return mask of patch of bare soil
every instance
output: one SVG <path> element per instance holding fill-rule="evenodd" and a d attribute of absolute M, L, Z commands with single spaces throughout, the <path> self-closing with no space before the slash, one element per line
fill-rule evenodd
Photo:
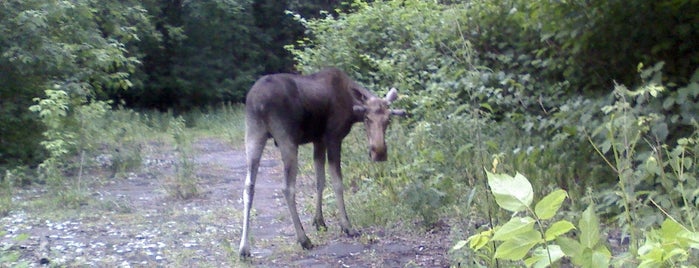
<path fill-rule="evenodd" d="M 34 267 L 46 265 L 72 267 L 236 267 L 244 266 L 265 267 L 448 267 L 446 253 L 450 243 L 445 230 L 424 234 L 397 234 L 377 226 L 360 230 L 364 235 L 352 239 L 342 235 L 333 216 L 327 215 L 329 230 L 317 233 L 310 223 L 311 219 L 314 183 L 309 176 L 301 176 L 297 183 L 299 209 L 305 228 L 316 247 L 311 250 L 302 250 L 295 241 L 295 234 L 281 190 L 282 180 L 281 167 L 276 148 L 269 144 L 262 161 L 253 204 L 252 239 L 252 259 L 247 261 L 238 261 L 237 252 L 242 222 L 242 191 L 246 170 L 243 150 L 237 149 L 220 140 L 207 138 L 195 141 L 193 159 L 200 192 L 198 197 L 181 201 L 168 196 L 163 186 L 175 174 L 177 160 L 173 150 L 162 144 L 148 144 L 145 153 L 144 167 L 138 172 L 121 179 L 109 179 L 90 188 L 91 197 L 96 200 L 72 215 L 57 217 L 48 217 L 15 210 L 0 220 L 0 228 L 6 232 L 0 239 L 0 254 L 19 253 L 19 261 Z M 15 203 L 46 197 L 46 193 L 36 189 L 25 189 L 12 198 Z M 14 267 L 15 263 L 0 263 L 0 267 Z"/>

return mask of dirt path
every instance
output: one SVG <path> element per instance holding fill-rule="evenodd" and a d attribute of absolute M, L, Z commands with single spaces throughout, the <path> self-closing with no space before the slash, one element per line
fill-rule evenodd
<path fill-rule="evenodd" d="M 313 182 L 306 176 L 301 176 L 297 184 L 299 209 L 304 225 L 316 247 L 308 251 L 301 250 L 295 242 L 295 235 L 281 191 L 281 166 L 274 146 L 268 146 L 262 160 L 253 207 L 252 251 L 253 257 L 248 263 L 237 260 L 237 250 L 242 214 L 242 190 L 245 173 L 244 153 L 219 140 L 207 138 L 195 141 L 193 161 L 201 195 L 193 199 L 179 200 L 169 197 L 162 186 L 176 171 L 173 149 L 157 144 L 147 145 L 143 169 L 123 179 L 111 179 L 90 189 L 94 201 L 72 215 L 64 215 L 55 220 L 21 211 L 14 211 L 0 220 L 0 227 L 5 233 L 0 239 L 0 248 L 7 248 L 1 254 L 18 254 L 18 261 L 36 267 L 45 264 L 70 267 L 242 267 L 448 267 L 446 255 L 449 243 L 445 232 L 417 235 L 399 235 L 385 231 L 379 227 L 362 229 L 363 236 L 349 239 L 341 234 L 333 216 L 326 215 L 329 227 L 328 232 L 316 232 L 310 225 Z M 16 202 L 35 200 L 45 195 L 41 190 L 25 189 L 12 199 Z M 0 267 L 14 267 L 15 263 L 0 263 Z"/>

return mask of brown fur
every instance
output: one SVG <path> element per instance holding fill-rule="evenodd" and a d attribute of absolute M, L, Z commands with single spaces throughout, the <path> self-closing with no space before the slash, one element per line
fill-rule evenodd
<path fill-rule="evenodd" d="M 276 74 L 264 76 L 257 81 L 248 93 L 246 101 L 246 148 L 248 171 L 244 193 L 244 221 L 239 254 L 244 257 L 251 255 L 247 243 L 249 232 L 249 218 L 254 192 L 254 185 L 261 155 L 268 138 L 273 138 L 280 149 L 284 166 L 285 185 L 283 190 L 297 235 L 297 239 L 303 248 L 310 249 L 312 245 L 300 222 L 296 208 L 295 191 L 298 145 L 308 143 L 314 143 L 314 163 L 316 174 L 316 211 L 313 223 L 318 229 L 326 227 L 322 212 L 322 192 L 325 187 L 325 161 L 329 163 L 333 186 L 339 211 L 341 230 L 352 237 L 358 234 L 352 227 L 347 217 L 343 195 L 343 187 L 340 163 L 341 159 L 341 144 L 343 139 L 349 132 L 354 123 L 363 121 L 366 127 L 371 159 L 375 161 L 385 161 L 387 157 L 384 134 L 389 121 L 389 116 L 393 114 L 404 115 L 404 110 L 392 110 L 387 107 L 397 96 L 394 89 L 382 100 L 352 80 L 343 72 L 332 67 L 317 73 L 305 76 L 290 74 Z"/>

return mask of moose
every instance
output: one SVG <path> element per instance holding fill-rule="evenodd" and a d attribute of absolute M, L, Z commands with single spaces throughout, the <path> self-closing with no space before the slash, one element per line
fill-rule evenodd
<path fill-rule="evenodd" d="M 350 131 L 354 123 L 364 122 L 368 139 L 370 159 L 374 161 L 387 161 L 387 149 L 384 136 L 391 115 L 403 116 L 407 113 L 403 110 L 389 109 L 389 105 L 398 98 L 396 89 L 392 88 L 384 98 L 380 98 L 351 79 L 342 71 L 336 68 L 326 68 L 317 73 L 307 75 L 285 74 L 273 74 L 264 76 L 257 80 L 246 96 L 245 117 L 246 128 L 245 141 L 246 159 L 248 168 L 243 192 L 244 219 L 239 251 L 240 256 L 244 258 L 250 256 L 248 241 L 250 225 L 250 212 L 253 200 L 255 183 L 261 156 L 268 139 L 272 138 L 281 152 L 284 172 L 284 180 L 283 191 L 297 236 L 297 240 L 304 249 L 311 249 L 313 245 L 305 232 L 298 215 L 295 202 L 298 148 L 300 144 L 313 143 L 313 159 L 316 179 L 315 212 L 313 224 L 318 230 L 327 228 L 323 217 L 322 206 L 323 191 L 325 187 L 325 163 L 327 159 L 339 213 L 339 221 L 342 231 L 349 236 L 358 236 L 358 232 L 352 228 L 345 209 L 341 168 L 341 142 Z"/>

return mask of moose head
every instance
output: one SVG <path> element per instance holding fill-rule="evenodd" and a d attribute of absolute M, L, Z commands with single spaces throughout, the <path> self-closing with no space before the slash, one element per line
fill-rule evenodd
<path fill-rule="evenodd" d="M 371 97 L 365 101 L 363 105 L 355 105 L 353 108 L 356 116 L 361 119 L 364 123 L 368 139 L 369 149 L 369 154 L 372 161 L 387 161 L 387 148 L 385 140 L 385 132 L 390 122 L 390 116 L 406 116 L 406 110 L 390 109 L 389 105 L 398 98 L 397 89 L 391 88 L 384 98 Z"/>

